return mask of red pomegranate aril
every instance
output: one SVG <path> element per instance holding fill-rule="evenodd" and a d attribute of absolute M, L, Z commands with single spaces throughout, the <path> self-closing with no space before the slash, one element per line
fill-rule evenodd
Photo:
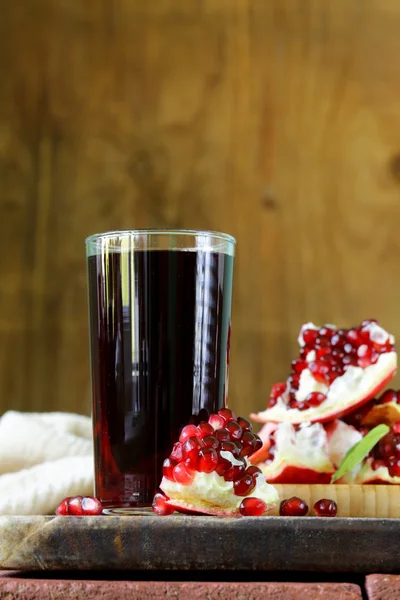
<path fill-rule="evenodd" d="M 336 329 L 331 329 L 333 328 L 326 326 L 324 326 L 319 329 L 319 336 L 326 337 L 329 339 L 336 333 Z"/>
<path fill-rule="evenodd" d="M 219 450 L 222 451 L 226 451 L 231 452 L 235 457 L 239 454 L 238 450 L 238 446 L 232 441 L 231 441 L 224 440 L 220 442 Z"/>
<path fill-rule="evenodd" d="M 380 459 L 376 459 L 372 461 L 371 466 L 374 471 L 382 467 L 386 467 L 384 460 Z"/>
<path fill-rule="evenodd" d="M 388 389 L 390 390 L 385 391 L 379 400 L 379 404 L 383 404 L 391 402 L 393 402 L 397 403 L 398 398 L 397 393 L 397 392 L 392 389 Z"/>
<path fill-rule="evenodd" d="M 293 360 L 291 363 L 292 368 L 292 372 L 295 373 L 301 374 L 302 371 L 306 368 L 307 368 L 308 364 L 306 361 L 302 360 Z"/>
<path fill-rule="evenodd" d="M 81 502 L 82 514 L 88 516 L 94 516 L 101 515 L 103 510 L 101 502 L 97 498 L 91 497 L 84 497 Z"/>
<path fill-rule="evenodd" d="M 251 423 L 245 418 L 243 417 L 239 417 L 238 416 L 237 421 L 242 428 L 243 431 L 251 431 L 252 427 Z"/>
<path fill-rule="evenodd" d="M 314 361 L 309 364 L 309 368 L 315 380 L 321 383 L 327 383 L 329 378 L 330 366 L 321 361 Z"/>
<path fill-rule="evenodd" d="M 163 476 L 167 478 L 168 480 L 175 481 L 174 475 L 173 472 L 176 465 L 177 465 L 177 461 L 174 460 L 170 458 L 166 458 L 163 463 L 162 470 Z"/>
<path fill-rule="evenodd" d="M 240 478 L 240 476 L 244 474 L 245 470 L 245 466 L 244 464 L 242 465 L 232 465 L 229 469 L 224 472 L 224 477 L 225 481 L 234 481 Z"/>
<path fill-rule="evenodd" d="M 244 516 L 260 516 L 266 512 L 267 506 L 265 502 L 257 498 L 253 497 L 251 498 L 244 498 L 241 503 L 239 509 L 240 514 Z"/>
<path fill-rule="evenodd" d="M 210 448 L 214 448 L 214 449 L 218 448 L 219 444 L 219 442 L 217 438 L 213 435 L 208 435 L 204 437 L 203 436 L 202 441 L 205 447 Z"/>
<path fill-rule="evenodd" d="M 253 475 L 253 476 L 262 475 L 262 472 L 260 468 L 254 465 L 250 465 L 246 470 L 246 473 Z"/>
<path fill-rule="evenodd" d="M 356 329 L 349 329 L 347 333 L 347 338 L 352 345 L 354 346 L 358 346 L 362 343 L 362 339 L 358 330 Z"/>
<path fill-rule="evenodd" d="M 226 459 L 219 457 L 218 464 L 216 468 L 216 471 L 218 475 L 223 476 L 232 466 L 231 462 Z"/>
<path fill-rule="evenodd" d="M 352 354 L 356 353 L 356 349 L 349 343 L 347 343 L 343 346 L 343 350 L 345 354 Z"/>
<path fill-rule="evenodd" d="M 243 434 L 241 439 L 242 447 L 240 454 L 242 457 L 249 456 L 255 452 L 257 436 L 249 431 L 245 431 Z"/>
<path fill-rule="evenodd" d="M 222 417 L 227 422 L 232 421 L 236 421 L 237 417 L 235 413 L 231 410 L 227 408 L 223 408 L 218 411 L 218 415 Z"/>
<path fill-rule="evenodd" d="M 240 425 L 235 421 L 230 421 L 226 423 L 226 428 L 229 432 L 231 440 L 239 440 L 242 436 L 243 431 Z"/>
<path fill-rule="evenodd" d="M 198 454 L 200 449 L 204 447 L 204 444 L 201 438 L 195 437 L 189 437 L 183 445 L 183 458 L 189 461 L 195 465 L 197 461 Z"/>
<path fill-rule="evenodd" d="M 262 448 L 263 444 L 263 443 L 261 439 L 257 434 L 254 446 L 254 453 Z"/>
<path fill-rule="evenodd" d="M 308 512 L 308 505 L 301 499 L 297 497 L 292 497 L 281 502 L 279 512 L 280 516 L 305 516 Z"/>
<path fill-rule="evenodd" d="M 396 457 L 390 457 L 387 464 L 388 469 L 391 477 L 400 477 L 400 459 Z"/>
<path fill-rule="evenodd" d="M 400 422 L 396 423 L 392 426 L 392 428 L 393 432 L 397 434 L 400 434 Z"/>
<path fill-rule="evenodd" d="M 208 423 L 204 421 L 203 421 L 199 423 L 198 428 L 201 432 L 201 437 L 212 435 L 214 434 L 214 428 Z"/>
<path fill-rule="evenodd" d="M 191 469 L 186 463 L 180 463 L 175 466 L 173 471 L 174 479 L 177 483 L 184 485 L 189 485 L 193 482 L 195 474 L 194 469 Z"/>
<path fill-rule="evenodd" d="M 224 428 L 225 429 L 219 429 L 214 432 L 214 435 L 219 442 L 224 441 L 230 441 L 231 439 L 229 430 Z"/>
<path fill-rule="evenodd" d="M 277 383 L 272 386 L 272 388 L 270 396 L 270 401 L 271 403 L 271 399 L 276 400 L 285 392 L 286 388 L 286 383 Z"/>
<path fill-rule="evenodd" d="M 179 438 L 179 442 L 184 443 L 188 438 L 193 437 L 200 437 L 202 434 L 200 430 L 193 424 L 189 424 L 191 425 L 186 425 L 182 430 Z"/>
<path fill-rule="evenodd" d="M 319 348 L 316 352 L 316 358 L 319 360 L 328 360 L 331 356 L 332 355 L 331 351 L 329 347 L 321 347 L 323 348 Z"/>
<path fill-rule="evenodd" d="M 268 408 L 271 408 L 277 404 L 277 399 L 271 398 L 268 401 Z"/>
<path fill-rule="evenodd" d="M 56 515 L 61 516 L 65 516 L 69 515 L 69 508 L 68 510 L 69 501 L 72 498 L 68 497 L 70 498 L 65 498 L 58 506 L 56 510 Z"/>
<path fill-rule="evenodd" d="M 166 516 L 171 514 L 174 512 L 174 508 L 167 504 L 166 499 L 164 495 L 160 493 L 156 493 L 153 499 L 152 505 L 152 509 L 157 515 L 162 516 Z"/>
<path fill-rule="evenodd" d="M 215 414 L 211 414 L 208 421 L 211 426 L 216 430 L 221 429 L 225 427 L 225 419 L 219 415 Z"/>
<path fill-rule="evenodd" d="M 170 459 L 171 458 L 177 462 L 180 462 L 183 458 L 183 452 L 182 443 L 177 441 L 174 445 L 170 455 Z"/>
<path fill-rule="evenodd" d="M 335 517 L 337 513 L 337 506 L 336 502 L 330 499 L 321 499 L 316 502 L 313 507 L 315 512 L 316 516 L 321 517 Z"/>
<path fill-rule="evenodd" d="M 214 472 L 218 464 L 218 455 L 215 449 L 211 448 L 205 448 L 200 450 L 198 457 L 197 466 L 197 471 L 201 472 L 209 473 Z"/>
<path fill-rule="evenodd" d="M 306 329 L 302 332 L 302 336 L 304 341 L 307 346 L 313 346 L 315 343 L 315 341 L 319 335 L 319 331 L 314 329 Z"/>
<path fill-rule="evenodd" d="M 342 348 L 345 343 L 345 341 L 342 336 L 337 333 L 332 337 L 330 344 L 331 343 L 332 348 Z"/>
<path fill-rule="evenodd" d="M 81 496 L 78 496 L 71 498 L 68 503 L 68 511 L 69 515 L 78 516 L 82 516 L 83 514 L 82 507 L 82 503 L 83 497 Z"/>
<path fill-rule="evenodd" d="M 322 336 L 318 336 L 315 341 L 315 348 L 317 349 L 325 347 L 328 347 L 330 344 L 330 340 L 328 337 Z"/>
<path fill-rule="evenodd" d="M 307 395 L 305 401 L 309 406 L 316 407 L 326 400 L 327 396 L 324 394 L 320 392 L 312 392 Z"/>
<path fill-rule="evenodd" d="M 254 490 L 256 483 L 255 478 L 250 474 L 245 474 L 241 478 L 234 481 L 233 484 L 234 494 L 238 496 L 246 496 L 250 494 Z"/>

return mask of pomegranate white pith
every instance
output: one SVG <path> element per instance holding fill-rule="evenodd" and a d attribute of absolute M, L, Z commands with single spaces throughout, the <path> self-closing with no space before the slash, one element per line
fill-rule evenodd
<path fill-rule="evenodd" d="M 306 422 L 328 422 L 347 414 L 365 403 L 383 389 L 396 372 L 397 356 L 394 346 L 394 337 L 373 321 L 365 321 L 360 326 L 346 330 L 335 328 L 331 325 L 318 328 L 310 323 L 303 326 L 300 333 L 299 340 L 301 349 L 299 358 L 293 361 L 291 373 L 286 383 L 273 386 L 268 407 L 265 411 L 250 415 L 252 419 L 259 422 L 289 422 L 295 424 Z"/>

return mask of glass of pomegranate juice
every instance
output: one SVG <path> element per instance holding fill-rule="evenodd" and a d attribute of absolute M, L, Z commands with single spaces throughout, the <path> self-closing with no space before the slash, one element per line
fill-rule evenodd
<path fill-rule="evenodd" d="M 133 230 L 96 234 L 86 239 L 87 256 L 95 467 L 95 495 L 101 501 L 106 512 L 134 512 L 151 505 L 154 493 L 161 480 L 162 461 L 167 457 L 183 426 L 204 420 L 224 406 L 227 395 L 232 281 L 235 239 L 228 235 L 214 232 L 185 230 Z"/>

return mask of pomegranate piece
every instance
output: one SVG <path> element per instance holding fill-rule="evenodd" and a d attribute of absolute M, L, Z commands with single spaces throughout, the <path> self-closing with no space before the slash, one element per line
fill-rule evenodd
<path fill-rule="evenodd" d="M 337 505 L 335 501 L 330 499 L 320 499 L 313 506 L 316 516 L 321 517 L 335 517 L 337 513 Z"/>
<path fill-rule="evenodd" d="M 97 516 L 102 514 L 102 507 L 101 503 L 97 498 L 77 496 L 75 497 L 69 497 L 64 499 L 59 505 L 56 510 L 56 514 L 60 516 Z"/>
<path fill-rule="evenodd" d="M 245 473 L 241 478 L 234 481 L 233 483 L 234 493 L 238 496 L 246 496 L 250 494 L 254 490 L 256 483 L 255 479 L 250 473 Z"/>
<path fill-rule="evenodd" d="M 267 507 L 264 501 L 254 497 L 248 498 L 243 499 L 240 505 L 239 510 L 241 515 L 246 516 L 260 516 L 266 512 Z"/>
<path fill-rule="evenodd" d="M 297 497 L 293 497 L 282 501 L 280 505 L 279 514 L 282 516 L 305 516 L 308 512 L 308 505 L 301 499 Z"/>
<path fill-rule="evenodd" d="M 192 424 L 188 425 L 186 425 L 182 430 L 179 438 L 179 442 L 184 443 L 188 438 L 193 437 L 200 437 L 202 436 L 202 432 L 199 428 Z"/>
<path fill-rule="evenodd" d="M 153 499 L 152 505 L 152 509 L 157 515 L 162 516 L 166 516 L 171 514 L 174 512 L 174 508 L 167 504 L 167 500 L 165 496 L 160 493 L 156 493 Z"/>
<path fill-rule="evenodd" d="M 296 424 L 304 422 L 328 422 L 350 413 L 365 404 L 379 392 L 395 374 L 397 362 L 393 336 L 380 327 L 376 321 L 369 320 L 349 329 L 337 329 L 332 326 L 325 326 L 318 328 L 311 324 L 302 327 L 299 338 L 300 350 L 299 357 L 291 362 L 291 370 L 285 384 L 279 383 L 272 387 L 267 409 L 257 414 L 252 414 L 250 418 L 260 422 L 290 422 Z M 330 389 L 337 379 L 346 377 L 341 385 Z M 370 369 L 367 373 L 355 372 L 352 368 Z"/>

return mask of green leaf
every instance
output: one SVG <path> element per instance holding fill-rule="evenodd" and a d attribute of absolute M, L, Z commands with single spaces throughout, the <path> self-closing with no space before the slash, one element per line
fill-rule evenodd
<path fill-rule="evenodd" d="M 389 426 L 381 424 L 374 428 L 357 443 L 348 450 L 336 472 L 332 475 L 331 482 L 332 483 L 341 478 L 345 473 L 354 469 L 368 455 L 371 450 L 390 430 Z"/>

